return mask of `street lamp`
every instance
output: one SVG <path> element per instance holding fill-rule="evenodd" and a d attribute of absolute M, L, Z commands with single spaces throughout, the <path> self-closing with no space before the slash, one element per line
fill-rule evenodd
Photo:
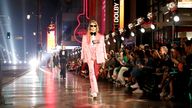
<path fill-rule="evenodd" d="M 179 22 L 180 20 L 179 16 L 177 15 L 173 15 L 172 20 L 172 44 L 174 44 L 175 32 L 175 23 Z"/>
<path fill-rule="evenodd" d="M 31 17 L 32 16 L 28 14 L 27 16 L 27 20 L 29 20 Z"/>
<path fill-rule="evenodd" d="M 38 41 L 38 37 L 37 34 L 38 36 L 36 28 L 37 23 L 36 18 L 37 17 L 34 12 L 30 12 L 26 15 L 26 19 L 30 27 L 34 27 L 32 28 L 30 28 L 30 33 L 28 30 L 28 32 L 30 36 L 30 38 L 32 38 L 34 40 L 35 44 L 32 44 L 37 46 Z M 35 48 L 34 46 L 35 49 L 30 50 L 35 52 L 33 52 L 34 54 L 34 56 L 36 56 L 38 51 L 36 46 Z"/>
<path fill-rule="evenodd" d="M 36 32 L 33 32 L 33 35 L 36 36 Z"/>
<path fill-rule="evenodd" d="M 36 32 L 33 32 L 33 36 L 36 36 L 36 43 L 37 41 L 36 48 L 36 59 L 41 60 L 41 56 L 42 42 L 42 38 L 41 23 L 41 16 L 42 18 L 41 11 L 41 4 L 42 0 L 36 0 L 37 2 L 36 13 L 34 12 L 32 12 L 26 16 L 27 20 L 30 20 L 33 14 L 34 17 L 35 15 L 37 25 L 36 26 Z"/>

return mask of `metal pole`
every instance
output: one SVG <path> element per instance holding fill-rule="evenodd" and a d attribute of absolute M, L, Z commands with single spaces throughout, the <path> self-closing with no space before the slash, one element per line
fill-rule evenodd
<path fill-rule="evenodd" d="M 174 44 L 175 32 L 175 23 L 176 22 L 172 21 L 172 40 L 171 44 L 173 45 Z"/>
<path fill-rule="evenodd" d="M 152 48 L 154 48 L 154 33 L 152 29 L 152 41 L 151 39 L 152 43 Z"/>
<path fill-rule="evenodd" d="M 3 102 L 2 102 L 2 87 L 1 86 L 2 86 L 2 71 L 1 71 L 1 57 L 0 57 L 0 106 Z M 1 56 L 1 55 L 0 55 Z"/>
<path fill-rule="evenodd" d="M 38 46 L 39 42 L 39 0 L 37 0 L 37 5 L 36 16 L 37 26 L 36 30 L 37 29 L 36 43 L 37 41 L 36 45 L 37 43 L 36 50 L 36 59 L 38 59 L 39 45 Z"/>
<path fill-rule="evenodd" d="M 3 76 L 2 75 L 3 75 L 2 72 L 1 68 L 3 68 L 1 67 L 2 64 L 1 62 L 2 62 L 2 60 L 0 56 L 0 105 L 5 104 L 4 96 L 2 95 L 2 78 Z M 1 55 L 0 55 L 1 56 Z"/>
<path fill-rule="evenodd" d="M 42 43 L 42 38 L 41 25 L 41 0 L 37 0 L 37 35 L 38 33 L 37 38 L 37 60 L 40 61 L 41 57 L 41 53 L 40 55 L 41 51 Z"/>
<path fill-rule="evenodd" d="M 143 35 L 144 34 L 140 33 L 140 44 L 142 44 L 142 41 Z"/>

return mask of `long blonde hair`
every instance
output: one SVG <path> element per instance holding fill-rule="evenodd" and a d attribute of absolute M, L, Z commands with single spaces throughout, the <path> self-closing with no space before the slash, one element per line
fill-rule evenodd
<path fill-rule="evenodd" d="M 99 32 L 99 28 L 98 24 L 96 20 L 90 20 L 89 25 L 88 23 L 87 33 L 91 34 L 90 33 L 90 27 L 91 23 L 94 23 L 97 27 L 97 31 L 95 32 Z"/>
<path fill-rule="evenodd" d="M 90 26 L 93 22 L 96 26 L 96 32 L 98 35 L 99 29 L 99 28 L 98 24 L 96 20 L 90 20 L 90 21 L 87 28 L 87 39 L 89 44 L 90 42 Z M 97 34 L 96 36 L 98 36 Z"/>

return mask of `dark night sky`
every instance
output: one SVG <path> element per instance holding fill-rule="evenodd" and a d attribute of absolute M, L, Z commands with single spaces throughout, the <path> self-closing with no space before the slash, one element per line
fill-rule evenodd
<path fill-rule="evenodd" d="M 35 39 L 32 33 L 36 31 L 37 31 L 37 1 L 39 0 L 0 0 L 0 25 L 2 29 L 0 29 L 0 35 L 1 33 L 0 41 L 2 45 L 6 44 L 8 42 L 3 41 L 3 39 L 5 35 L 6 32 L 10 31 L 11 33 L 11 37 L 12 39 L 17 36 L 22 36 L 27 40 L 26 42 L 27 46 L 26 44 L 27 49 L 36 49 L 36 45 L 34 44 L 35 40 Z M 51 18 L 54 17 L 59 6 L 60 5 L 59 0 L 40 0 L 41 2 L 41 11 L 42 17 L 41 22 L 41 26 L 43 34 L 47 33 L 46 32 L 46 29 L 50 22 L 51 22 Z M 15 44 L 19 50 L 22 49 L 24 49 L 20 47 L 23 47 L 23 41 L 21 40 L 14 40 Z M 27 14 L 31 14 L 31 19 L 29 20 L 26 19 Z M 17 51 L 20 52 L 24 52 L 22 51 Z"/>
<path fill-rule="evenodd" d="M 31 21 L 33 22 L 35 18 L 34 18 L 37 13 L 37 1 L 39 0 L 0 0 L 0 15 L 9 16 L 10 20 L 10 22 L 4 22 L 4 24 L 12 22 L 11 23 L 11 29 L 13 30 L 14 34 L 22 34 L 24 26 L 22 26 L 26 24 L 25 19 L 27 14 L 29 14 L 33 13 L 31 17 Z M 40 0 L 41 2 L 41 10 L 42 18 L 41 23 L 42 29 L 45 29 L 47 27 L 51 20 L 51 18 L 55 16 L 57 8 L 58 8 L 59 0 Z M 31 28 L 36 22 L 34 22 L 33 25 L 30 25 Z M 2 20 L 1 18 L 0 20 Z M 33 29 L 32 27 L 31 29 Z"/>

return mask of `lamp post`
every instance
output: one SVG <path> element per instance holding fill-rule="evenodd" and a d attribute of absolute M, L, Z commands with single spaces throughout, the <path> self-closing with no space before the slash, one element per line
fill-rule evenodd
<path fill-rule="evenodd" d="M 41 13 L 41 0 L 37 0 L 37 43 L 38 41 L 37 48 L 37 58 L 39 62 L 41 60 L 41 56 L 42 42 L 42 37 L 41 24 L 41 16 L 42 18 Z"/>
<path fill-rule="evenodd" d="M 36 43 L 36 57 L 39 57 L 37 56 L 40 49 L 41 43 L 42 38 L 41 40 L 41 34 L 39 28 L 40 28 L 39 25 L 39 18 L 40 16 L 38 14 L 34 15 L 33 11 L 32 13 L 28 14 L 26 18 L 28 19 L 26 20 L 31 20 L 31 16 L 35 16 L 36 19 L 36 29 L 37 30 L 33 31 L 32 35 L 35 37 Z M 33 21 L 32 20 L 32 22 L 33 22 Z"/>
<path fill-rule="evenodd" d="M 1 54 L 0 57 L 0 90 L 3 90 L 2 89 L 1 84 L 2 86 L 2 78 L 1 65 Z M 0 105 L 3 104 L 2 98 L 3 100 L 2 92 L 0 91 Z"/>
<path fill-rule="evenodd" d="M 30 31 L 30 38 L 32 37 L 32 41 L 31 39 L 32 43 L 31 45 L 30 43 L 30 46 L 34 45 L 37 45 L 37 36 L 36 25 L 37 21 L 36 20 L 36 16 L 34 12 L 31 12 L 26 15 L 26 20 L 27 18 L 28 22 L 27 24 L 31 26 L 29 27 L 34 27 L 36 28 L 31 28 L 29 29 L 34 31 Z M 35 56 L 36 58 L 37 50 L 36 46 L 34 47 L 30 47 L 30 50 L 34 57 Z M 30 25 L 34 24 L 33 25 L 33 26 Z M 29 34 L 29 31 L 27 31 L 28 32 Z"/>
<path fill-rule="evenodd" d="M 151 39 L 152 39 L 151 42 L 152 48 L 154 48 L 154 31 L 152 30 L 151 34 L 152 32 L 151 36 L 152 34 Z"/>
<path fill-rule="evenodd" d="M 33 32 L 33 36 L 37 36 L 35 37 L 36 39 L 36 51 L 35 55 L 37 60 L 40 61 L 41 60 L 41 56 L 42 42 L 42 36 L 41 23 L 41 19 L 42 15 L 41 14 L 41 0 L 36 0 L 37 4 L 36 10 L 35 14 L 34 12 L 32 12 L 26 16 L 27 20 L 30 20 L 32 15 L 35 16 L 36 20 L 36 32 Z"/>

